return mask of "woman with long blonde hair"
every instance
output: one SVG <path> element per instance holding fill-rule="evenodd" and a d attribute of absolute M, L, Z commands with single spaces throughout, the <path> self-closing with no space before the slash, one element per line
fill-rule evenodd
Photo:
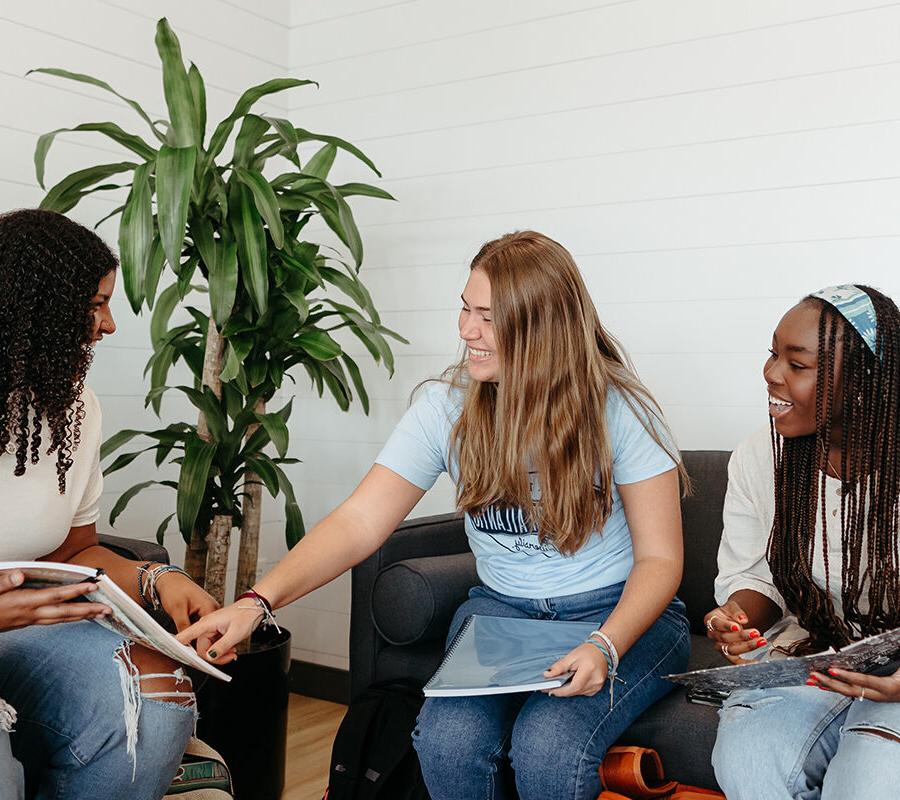
<path fill-rule="evenodd" d="M 469 614 L 595 622 L 597 631 L 546 670 L 547 678 L 572 673 L 569 682 L 550 692 L 428 699 L 423 707 L 413 739 L 432 800 L 519 797 L 523 800 L 593 799 L 600 790 L 597 768 L 606 750 L 641 712 L 668 691 L 660 675 L 685 668 L 690 641 L 683 606 L 674 596 L 683 570 L 678 476 L 685 473 L 658 406 L 638 380 L 617 342 L 604 330 L 575 263 L 564 247 L 542 234 L 524 230 L 486 243 L 473 260 L 459 315 L 459 334 L 467 347 L 463 359 L 439 381 L 428 381 L 353 494 L 315 527 L 241 602 L 206 617 L 180 635 L 214 662 L 225 662 L 263 616 L 315 589 L 373 553 L 445 470 L 457 485 L 457 497 L 481 581 L 455 615 L 448 642 Z M 514 773 L 515 792 L 509 782 L 509 763 Z M 614 696 L 609 675 L 617 675 Z"/>

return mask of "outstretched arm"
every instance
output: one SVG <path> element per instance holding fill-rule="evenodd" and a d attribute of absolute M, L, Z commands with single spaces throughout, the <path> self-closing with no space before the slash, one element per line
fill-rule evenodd
<path fill-rule="evenodd" d="M 311 529 L 301 541 L 263 578 L 254 586 L 254 590 L 271 602 L 273 608 L 283 607 L 333 579 L 376 551 L 424 495 L 424 491 L 385 467 L 376 463 L 370 470 L 350 497 Z M 244 600 L 209 615 L 179 634 L 178 639 L 184 643 L 196 642 L 197 652 L 216 663 L 226 663 L 231 660 L 236 645 L 251 633 L 260 618 L 255 604 Z"/>

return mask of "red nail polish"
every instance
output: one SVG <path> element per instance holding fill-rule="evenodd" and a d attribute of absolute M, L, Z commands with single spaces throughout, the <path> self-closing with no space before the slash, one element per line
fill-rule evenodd
<path fill-rule="evenodd" d="M 806 683 L 807 686 L 818 686 L 818 684 L 815 679 L 810 678 L 812 679 L 807 680 Z"/>
<path fill-rule="evenodd" d="M 751 630 L 749 634 L 751 638 L 758 638 L 760 635 L 759 631 L 754 629 L 755 630 Z"/>
<path fill-rule="evenodd" d="M 739 627 L 737 624 L 732 623 L 731 627 L 731 631 L 734 632 L 738 632 L 740 628 Z"/>
<path fill-rule="evenodd" d="M 838 671 L 834 668 L 828 668 L 828 673 L 833 676 L 838 676 Z"/>
<path fill-rule="evenodd" d="M 757 648 L 765 646 L 767 644 L 767 640 L 763 638 L 761 638 L 757 640 L 756 645 Z"/>
<path fill-rule="evenodd" d="M 817 676 L 813 674 L 811 674 L 808 679 L 808 682 L 812 682 L 814 686 L 815 685 L 818 685 L 818 680 L 819 680 Z"/>

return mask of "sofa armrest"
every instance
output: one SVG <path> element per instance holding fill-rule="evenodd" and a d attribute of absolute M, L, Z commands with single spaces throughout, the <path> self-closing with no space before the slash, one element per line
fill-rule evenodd
<path fill-rule="evenodd" d="M 169 563 L 169 557 L 167 551 L 161 546 L 154 542 L 132 539 L 104 534 L 99 534 L 98 539 L 101 545 L 126 558 L 146 562 L 151 561 L 159 563 Z"/>
<path fill-rule="evenodd" d="M 401 524 L 381 547 L 367 559 L 353 568 L 351 573 L 352 595 L 349 651 L 350 663 L 351 697 L 355 696 L 373 682 L 378 655 L 386 644 L 375 628 L 371 615 L 372 595 L 376 577 L 387 566 L 408 559 L 440 555 L 453 555 L 469 551 L 462 517 L 455 513 L 446 514 L 412 519 Z"/>

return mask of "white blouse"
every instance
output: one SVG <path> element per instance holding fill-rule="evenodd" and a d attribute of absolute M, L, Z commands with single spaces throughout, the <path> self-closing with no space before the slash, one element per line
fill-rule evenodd
<path fill-rule="evenodd" d="M 80 445 L 72 452 L 73 464 L 66 475 L 66 493 L 59 494 L 56 467 L 56 454 L 46 455 L 47 437 L 43 436 L 39 463 L 34 465 L 27 461 L 25 475 L 14 476 L 15 455 L 0 450 L 0 560 L 33 560 L 51 553 L 64 543 L 71 527 L 95 523 L 100 515 L 99 503 L 103 485 L 99 461 L 101 438 L 101 410 L 94 392 L 86 387 L 82 395 L 85 415 L 80 427 Z"/>
<path fill-rule="evenodd" d="M 770 433 L 768 427 L 743 440 L 735 449 L 728 465 L 728 483 L 723 512 L 724 529 L 718 553 L 718 575 L 715 582 L 715 601 L 721 605 L 738 589 L 752 589 L 768 597 L 785 610 L 785 602 L 775 587 L 766 557 L 766 551 L 774 517 L 774 470 Z M 830 592 L 837 615 L 842 616 L 841 580 L 843 560 L 840 523 L 842 481 L 827 475 L 825 498 L 830 585 L 826 585 L 825 570 L 822 549 L 822 512 L 818 511 L 812 575 L 817 586 Z M 861 612 L 865 613 L 868 607 L 864 591 L 859 603 Z M 864 575 L 866 566 L 863 562 L 860 569 Z M 865 546 L 861 557 L 865 561 Z"/>

